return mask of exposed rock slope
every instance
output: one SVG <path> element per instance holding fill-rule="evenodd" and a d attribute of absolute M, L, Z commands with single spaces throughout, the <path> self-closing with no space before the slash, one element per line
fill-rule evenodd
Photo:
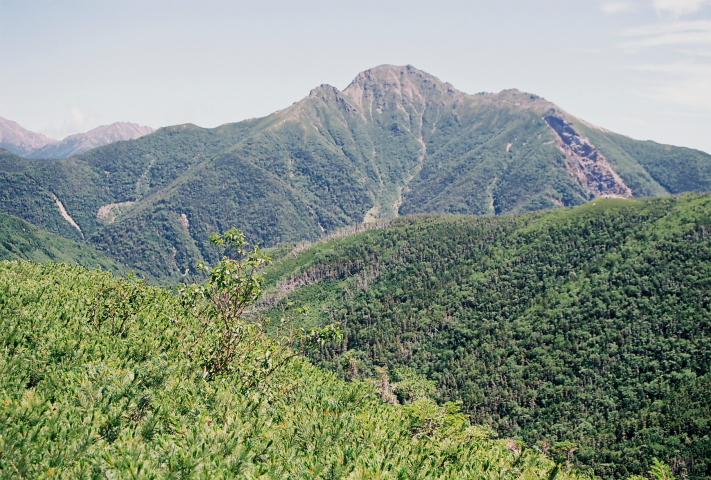
<path fill-rule="evenodd" d="M 18 155 L 25 156 L 45 146 L 56 142 L 56 141 L 44 135 L 27 130 L 15 122 L 0 117 L 0 148 L 4 148 Z"/>
<path fill-rule="evenodd" d="M 566 156 L 566 163 L 569 173 L 580 182 L 580 184 L 596 197 L 605 196 L 615 196 L 630 197 L 633 193 L 599 150 L 591 144 L 589 140 L 576 131 L 572 123 L 567 121 L 553 109 L 544 118 L 557 135 L 558 139 L 557 145 Z"/>

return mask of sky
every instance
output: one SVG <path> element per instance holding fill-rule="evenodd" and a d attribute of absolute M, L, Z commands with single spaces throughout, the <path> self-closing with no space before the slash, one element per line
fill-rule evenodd
<path fill-rule="evenodd" d="M 711 153 L 711 0 L 253 0 L 249 1 L 119 0 L 0 0 L 0 116 L 57 139 L 121 120 L 155 127 L 187 123 L 208 127 L 267 115 L 306 97 L 311 89 L 325 83 L 343 90 L 359 72 L 381 64 L 413 65 L 468 93 L 495 92 L 512 87 L 541 96 L 581 119 L 633 138 L 695 148 Z"/>

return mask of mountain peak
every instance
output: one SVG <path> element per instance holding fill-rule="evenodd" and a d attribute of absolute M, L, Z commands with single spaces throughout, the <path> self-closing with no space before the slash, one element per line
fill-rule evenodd
<path fill-rule="evenodd" d="M 58 142 L 42 134 L 29 131 L 13 121 L 0 117 L 0 146 L 9 150 L 19 155 L 26 155 L 37 149 Z"/>
<path fill-rule="evenodd" d="M 362 112 L 372 108 L 381 110 L 388 104 L 394 105 L 403 103 L 424 105 L 433 100 L 441 101 L 443 97 L 454 97 L 464 95 L 451 85 L 440 80 L 434 76 L 410 65 L 401 66 L 387 65 L 382 65 L 359 73 L 343 92 Z"/>
<path fill-rule="evenodd" d="M 63 142 L 75 139 L 79 139 L 86 140 L 91 139 L 92 143 L 103 144 L 112 143 L 116 141 L 134 139 L 153 132 L 153 128 L 128 122 L 116 122 L 109 125 L 101 125 L 87 132 L 72 135 L 64 139 Z"/>
<path fill-rule="evenodd" d="M 311 90 L 308 97 L 314 97 L 323 95 L 324 93 L 329 94 L 333 93 L 337 94 L 340 93 L 337 88 L 327 84 L 323 84 Z"/>
<path fill-rule="evenodd" d="M 101 125 L 87 132 L 70 135 L 58 143 L 44 147 L 30 155 L 35 158 L 64 158 L 82 153 L 94 148 L 119 141 L 130 140 L 152 133 L 154 129 L 149 127 L 127 122 L 116 122 L 109 125 Z"/>
<path fill-rule="evenodd" d="M 97 147 L 123 140 L 135 139 L 153 132 L 153 128 L 126 122 L 116 122 L 110 125 L 102 125 L 84 133 L 73 134 L 60 141 L 49 138 L 41 134 L 26 130 L 15 122 L 0 117 L 0 147 L 6 148 L 15 154 L 31 158 L 64 158 L 81 153 Z"/>
<path fill-rule="evenodd" d="M 364 71 L 358 74 L 344 92 L 360 89 L 367 89 L 380 86 L 412 84 L 429 84 L 441 87 L 451 87 L 451 85 L 441 81 L 437 77 L 416 68 L 411 65 L 400 66 L 392 65 L 382 65 Z"/>

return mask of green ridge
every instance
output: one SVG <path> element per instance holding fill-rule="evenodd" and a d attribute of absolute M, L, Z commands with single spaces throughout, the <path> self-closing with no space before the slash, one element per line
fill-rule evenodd
<path fill-rule="evenodd" d="M 125 275 L 129 273 L 129 269 L 91 247 L 44 231 L 33 225 L 19 218 L 0 213 L 0 260 L 28 260 L 39 263 L 53 262 L 79 265 L 89 268 L 99 267 L 114 274 Z"/>
<path fill-rule="evenodd" d="M 23 218 L 48 231 L 80 241 L 81 234 L 62 217 L 54 202 L 55 195 L 84 232 L 87 241 L 114 259 L 170 283 L 194 273 L 197 261 L 215 262 L 221 253 L 207 243 L 209 233 L 237 226 L 262 246 L 317 239 L 345 226 L 412 213 L 503 214 L 582 204 L 594 197 L 591 188 L 569 171 L 572 166 L 547 118 L 554 117 L 590 140 L 637 196 L 711 190 L 711 156 L 698 151 L 633 140 L 588 126 L 542 98 L 514 90 L 491 94 L 468 95 L 426 73 L 409 66 L 382 66 L 363 72 L 342 92 L 324 84 L 290 107 L 263 118 L 206 129 L 191 125 L 168 127 L 132 141 L 114 143 L 65 160 L 29 160 L 0 151 L 0 211 Z M 103 219 L 98 211 L 116 205 Z"/>
<path fill-rule="evenodd" d="M 492 426 L 498 433 L 538 446 L 567 441 L 576 444 L 576 464 L 591 467 L 607 479 L 646 472 L 656 457 L 670 464 L 677 474 L 700 480 L 711 476 L 711 408 L 709 382 L 711 367 L 711 195 L 686 195 L 651 199 L 598 199 L 581 206 L 516 216 L 480 217 L 458 216 L 417 216 L 395 219 L 386 227 L 316 243 L 294 254 L 283 254 L 266 272 L 269 287 L 262 306 L 276 317 L 287 302 L 311 307 L 305 326 L 339 322 L 344 330 L 344 342 L 314 356 L 314 360 L 347 378 L 371 377 L 382 366 L 396 379 L 403 368 L 413 368 L 426 380 L 435 382 L 439 401 L 460 400 L 473 422 Z"/>

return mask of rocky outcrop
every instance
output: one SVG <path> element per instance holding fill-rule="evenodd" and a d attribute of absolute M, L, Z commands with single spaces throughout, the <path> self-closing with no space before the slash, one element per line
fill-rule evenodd
<path fill-rule="evenodd" d="M 384 65 L 360 72 L 342 93 L 350 99 L 352 104 L 361 111 L 373 113 L 380 113 L 389 109 L 406 111 L 404 105 L 411 105 L 418 111 L 423 110 L 426 104 L 430 102 L 451 104 L 457 98 L 465 95 L 450 85 L 427 73 L 419 70 L 410 65 L 404 66 Z"/>
<path fill-rule="evenodd" d="M 543 118 L 555 133 L 557 139 L 558 147 L 565 153 L 568 172 L 591 194 L 596 197 L 612 196 L 625 197 L 630 197 L 634 194 L 613 168 L 603 154 L 586 138 L 576 131 L 573 124 L 567 120 L 555 110 L 551 109 Z"/>

